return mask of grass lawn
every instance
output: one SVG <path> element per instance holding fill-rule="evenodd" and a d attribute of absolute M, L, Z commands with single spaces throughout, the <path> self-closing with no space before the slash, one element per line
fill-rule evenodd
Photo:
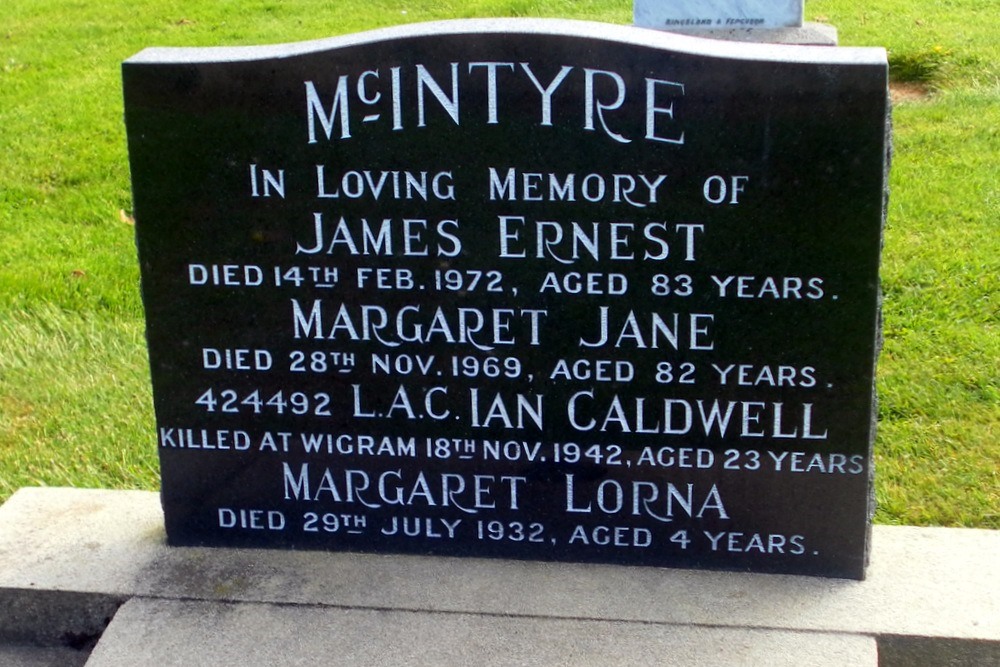
<path fill-rule="evenodd" d="M 151 45 L 243 45 L 295 41 L 407 22 L 473 16 L 550 16 L 630 23 L 631 5 L 620 0 L 543 1 L 537 0 L 371 0 L 367 2 L 152 0 L 4 0 L 0 5 L 0 501 L 27 484 L 157 489 L 158 480 L 155 439 L 134 247 L 119 68 L 122 60 Z M 985 0 L 884 0 L 874 5 L 850 0 L 809 0 L 806 16 L 837 25 L 842 44 L 886 46 L 901 96 L 894 111 L 895 155 L 883 263 L 885 345 L 879 365 L 880 424 L 876 449 L 878 522 L 1000 528 L 1000 190 L 996 170 L 1000 151 L 1000 22 Z"/>

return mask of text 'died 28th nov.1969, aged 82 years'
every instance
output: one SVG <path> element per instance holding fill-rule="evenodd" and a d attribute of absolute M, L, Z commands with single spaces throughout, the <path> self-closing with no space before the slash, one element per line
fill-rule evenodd
<path fill-rule="evenodd" d="M 123 64 L 126 115 L 168 540 L 173 544 L 314 548 L 738 569 L 860 578 L 864 575 L 870 518 L 873 367 L 877 350 L 878 270 L 886 164 L 886 64 L 882 50 L 740 47 L 622 27 L 559 21 L 460 21 L 390 29 L 309 43 L 233 49 L 148 49 Z"/>

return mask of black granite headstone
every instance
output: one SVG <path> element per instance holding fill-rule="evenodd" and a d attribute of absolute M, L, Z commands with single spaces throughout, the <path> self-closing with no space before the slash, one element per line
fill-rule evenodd
<path fill-rule="evenodd" d="M 629 28 L 572 21 L 447 21 L 272 48 L 148 49 L 123 64 L 125 106 L 168 538 L 171 544 L 288 547 L 605 562 L 864 577 L 870 520 L 873 371 L 877 350 L 878 274 L 887 152 L 887 66 L 882 49 L 784 48 L 716 43 Z"/>

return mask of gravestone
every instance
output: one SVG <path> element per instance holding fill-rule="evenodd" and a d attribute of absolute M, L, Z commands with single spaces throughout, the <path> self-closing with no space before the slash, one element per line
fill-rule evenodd
<path fill-rule="evenodd" d="M 746 28 L 767 29 L 803 26 L 804 0 L 634 0 L 634 19 L 637 26 L 671 30 L 729 30 Z"/>
<path fill-rule="evenodd" d="M 564 21 L 472 20 L 400 27 L 301 44 L 250 48 L 146 49 L 123 65 L 126 118 L 168 541 L 172 544 L 309 548 L 697 567 L 862 578 L 872 506 L 873 373 L 878 333 L 878 273 L 887 154 L 886 59 L 882 49 L 740 47 L 624 27 Z"/>

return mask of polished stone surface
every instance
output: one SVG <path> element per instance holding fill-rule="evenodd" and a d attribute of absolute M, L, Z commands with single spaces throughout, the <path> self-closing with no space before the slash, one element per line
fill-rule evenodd
<path fill-rule="evenodd" d="M 634 0 L 634 21 L 637 26 L 671 30 L 707 30 L 718 29 L 799 27 L 803 25 L 804 0 Z"/>
<path fill-rule="evenodd" d="M 253 48 L 148 49 L 123 63 L 125 110 L 168 542 L 176 546 L 272 547 L 663 566 L 864 578 L 872 497 L 873 379 L 878 337 L 878 272 L 887 165 L 887 64 L 884 50 L 735 44 L 625 26 L 541 19 L 442 22 L 393 28 L 309 43 Z"/>

